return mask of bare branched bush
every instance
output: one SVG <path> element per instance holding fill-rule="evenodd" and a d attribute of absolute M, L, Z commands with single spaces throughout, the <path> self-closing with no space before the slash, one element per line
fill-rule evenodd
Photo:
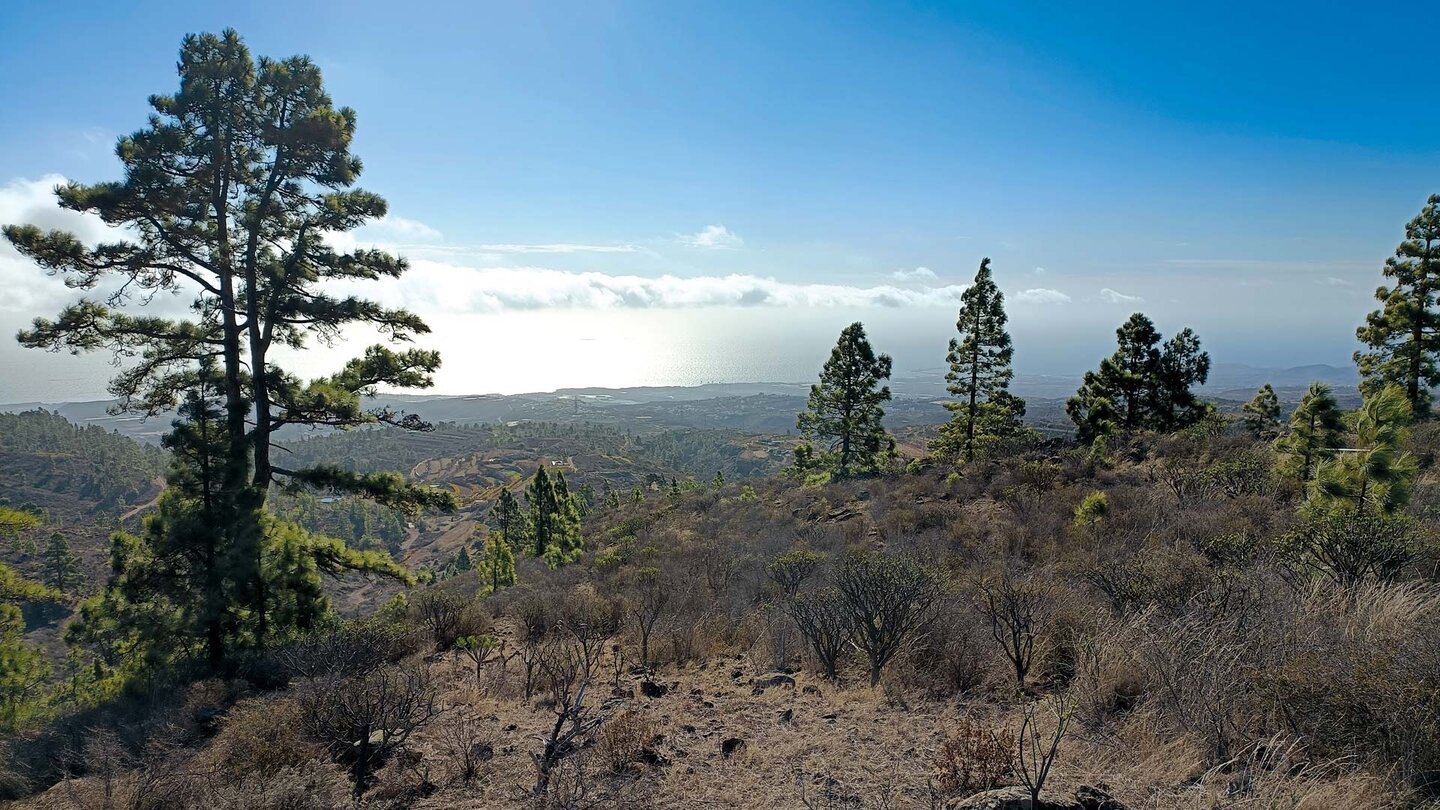
<path fill-rule="evenodd" d="M 548 735 L 541 739 L 541 751 L 530 753 L 536 773 L 536 781 L 532 792 L 538 796 L 546 796 L 558 765 L 578 753 L 583 738 L 603 721 L 584 704 L 589 683 L 580 682 L 573 685 L 572 690 L 560 695 L 553 709 L 555 721 Z"/>
<path fill-rule="evenodd" d="M 855 617 L 844 599 L 836 589 L 826 589 L 797 595 L 786 603 L 790 615 L 813 655 L 823 677 L 835 680 L 839 662 L 850 644 L 855 631 Z"/>
<path fill-rule="evenodd" d="M 653 566 L 636 570 L 626 598 L 627 610 L 639 634 L 641 665 L 650 665 L 650 647 L 651 637 L 657 624 L 669 611 L 672 598 L 673 582 L 669 574 Z"/>
<path fill-rule="evenodd" d="M 757 667 L 774 671 L 789 671 L 797 655 L 803 652 L 801 634 L 788 612 L 778 605 L 771 603 L 761 606 L 757 611 L 757 619 L 762 629 L 762 642 L 758 649 L 752 651 L 751 658 Z"/>
<path fill-rule="evenodd" d="M 1023 784 L 1030 793 L 1033 806 L 1040 807 L 1042 791 L 1058 759 L 1061 745 L 1067 734 L 1074 706 L 1068 694 L 1059 691 L 1046 699 L 1026 702 L 1022 708 L 1022 720 L 1018 735 L 1017 755 L 1014 760 L 1015 770 Z M 1048 712 L 1040 709 L 1041 703 L 1047 704 Z"/>
<path fill-rule="evenodd" d="M 451 711 L 434 724 L 433 733 L 435 745 L 443 761 L 448 778 L 454 783 L 469 785 L 481 777 L 482 768 L 495 757 L 495 730 L 491 722 L 461 711 Z"/>
<path fill-rule="evenodd" d="M 992 636 L 1012 665 L 1017 687 L 1023 691 L 1029 673 L 1036 660 L 1039 643 L 1054 616 L 1058 592 L 1050 575 L 1042 573 L 1018 574 L 1007 569 L 991 575 L 980 577 L 975 584 L 976 605 L 988 622 Z"/>
<path fill-rule="evenodd" d="M 344 677 L 360 677 L 398 660 L 417 649 L 415 639 L 403 626 L 377 619 L 355 621 L 338 621 L 316 630 L 277 650 L 275 654 L 281 666 L 290 677 L 313 678 L 329 675 Z"/>
<path fill-rule="evenodd" d="M 392 755 L 403 749 L 412 734 L 440 712 L 435 687 L 427 670 L 422 667 L 392 667 L 355 679 L 320 679 L 298 697 L 303 727 L 310 736 L 325 746 L 333 759 L 349 767 L 356 796 L 360 795 L 370 786 L 375 770 Z"/>
<path fill-rule="evenodd" d="M 933 615 L 932 608 L 941 591 L 937 578 L 913 560 L 874 553 L 861 553 L 848 556 L 836 576 L 836 588 L 854 621 L 855 631 L 851 643 L 868 658 L 871 687 L 878 685 L 883 668 L 898 655 L 920 639 Z"/>

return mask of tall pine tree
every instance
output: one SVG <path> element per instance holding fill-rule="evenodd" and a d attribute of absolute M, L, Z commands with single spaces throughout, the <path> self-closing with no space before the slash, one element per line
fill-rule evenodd
<path fill-rule="evenodd" d="M 1333 456 L 1335 450 L 1343 446 L 1344 436 L 1343 414 L 1330 386 L 1316 381 L 1309 388 L 1291 417 L 1287 433 L 1275 442 L 1276 449 L 1285 456 L 1280 466 L 1282 473 L 1299 484 L 1304 497 L 1308 497 L 1310 486 L 1321 463 Z"/>
<path fill-rule="evenodd" d="M 267 513 L 261 514 L 253 546 L 226 543 L 221 506 L 227 450 L 223 416 L 209 362 L 192 384 L 171 431 L 162 439 L 172 458 L 169 484 L 138 536 L 121 531 L 111 538 L 111 572 L 104 591 L 81 606 L 80 618 L 67 629 L 68 638 L 94 646 L 105 658 L 122 660 L 136 670 L 192 659 L 203 660 L 212 671 L 221 668 L 231 647 L 263 644 L 267 637 L 309 630 L 330 609 L 321 581 L 322 576 L 361 571 L 410 583 L 411 577 L 382 552 L 359 552 L 337 539 L 316 535 Z"/>
<path fill-rule="evenodd" d="M 882 426 L 883 410 L 880 404 L 891 399 L 890 388 L 879 384 L 891 376 L 892 361 L 888 355 L 874 353 L 861 323 L 856 322 L 844 329 L 822 370 L 819 383 L 812 386 L 806 411 L 798 415 L 797 427 L 808 439 L 821 447 L 821 452 L 814 454 L 807 444 L 796 458 L 814 459 L 814 463 L 842 478 L 872 472 L 893 452 L 894 442 Z"/>
<path fill-rule="evenodd" d="M 3 234 L 18 251 L 80 290 L 103 290 L 105 295 L 81 300 L 20 334 L 22 345 L 56 351 L 112 351 L 125 367 L 109 386 L 121 409 L 155 416 L 182 404 L 203 360 L 217 363 L 221 446 L 206 492 L 218 558 L 230 560 L 241 590 L 255 599 L 257 641 L 266 633 L 266 574 L 261 570 L 265 501 L 272 483 L 284 482 L 353 491 L 406 509 L 419 505 L 453 508 L 453 498 L 437 490 L 406 485 L 399 476 L 383 473 L 353 474 L 328 465 L 290 471 L 271 462 L 273 431 L 289 425 L 346 427 L 383 422 L 414 430 L 428 427 L 416 418 L 363 404 L 380 387 L 427 387 L 440 360 L 435 352 L 374 345 L 330 376 L 305 382 L 276 363 L 275 349 L 300 350 L 312 341 L 333 342 L 351 325 L 372 329 L 401 345 L 429 330 L 417 316 L 354 296 L 336 297 L 334 284 L 399 277 L 407 269 L 404 261 L 379 250 L 336 251 L 329 238 L 385 215 L 387 206 L 379 196 L 353 188 L 362 165 L 349 151 L 357 119 L 350 108 L 336 107 L 324 89 L 319 69 L 306 57 L 255 61 L 236 32 L 186 36 L 180 52 L 178 93 L 151 97 L 154 112 L 146 126 L 119 142 L 116 151 L 124 173 L 122 181 L 57 187 L 62 207 L 95 215 L 118 230 L 115 240 L 89 247 L 70 233 L 9 224 Z M 153 316 L 133 311 L 173 293 L 193 302 L 189 318 Z"/>
<path fill-rule="evenodd" d="M 578 558 L 583 547 L 579 512 L 562 473 L 551 476 L 541 464 L 526 491 L 529 536 L 533 555 L 544 560 L 553 567 L 570 562 Z"/>
<path fill-rule="evenodd" d="M 514 585 L 517 580 L 514 555 L 511 547 L 502 533 L 492 533 L 487 537 L 482 558 L 478 567 L 481 580 L 489 586 L 491 593 L 498 592 L 501 588 Z"/>
<path fill-rule="evenodd" d="M 1192 390 L 1192 386 L 1203 385 L 1207 380 L 1210 367 L 1210 356 L 1201 349 L 1199 337 L 1190 328 L 1186 328 L 1164 343 L 1152 383 L 1152 410 L 1147 426 L 1162 431 L 1173 431 L 1198 422 L 1210 412 L 1210 407 L 1199 401 Z"/>
<path fill-rule="evenodd" d="M 1432 195 L 1417 217 L 1407 223 L 1405 239 L 1384 266 L 1383 275 L 1393 281 L 1390 286 L 1380 286 L 1374 295 L 1383 305 L 1368 315 L 1365 324 L 1357 330 L 1357 338 L 1369 347 L 1369 351 L 1356 351 L 1354 358 L 1362 377 L 1362 391 L 1374 395 L 1391 383 L 1401 387 L 1416 419 L 1429 418 L 1432 399 L 1430 389 L 1440 384 L 1440 302 L 1436 302 L 1440 283 L 1440 195 Z"/>
<path fill-rule="evenodd" d="M 956 326 L 961 337 L 950 339 L 948 355 L 947 390 L 954 398 L 944 404 L 954 417 L 940 429 L 940 435 L 931 449 L 942 456 L 973 461 L 981 449 L 998 441 L 1018 435 L 1023 431 L 1024 401 L 1009 392 L 1012 377 L 1013 346 L 1006 328 L 1007 319 L 1003 295 L 993 280 L 988 258 L 984 258 L 981 263 L 973 284 L 962 294 L 961 307 Z"/>
<path fill-rule="evenodd" d="M 496 531 L 505 538 L 506 542 L 513 546 L 525 542 L 528 534 L 526 522 L 528 517 L 508 489 L 502 489 L 491 509 L 491 520 Z"/>
<path fill-rule="evenodd" d="M 43 569 L 44 573 L 43 579 L 48 586 L 59 592 L 67 592 L 82 579 L 79 568 L 80 559 L 73 551 L 64 533 L 56 532 L 51 534 L 44 553 Z"/>

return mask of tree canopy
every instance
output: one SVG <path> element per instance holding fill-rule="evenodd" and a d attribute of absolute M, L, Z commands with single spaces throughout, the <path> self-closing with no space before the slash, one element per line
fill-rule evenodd
<path fill-rule="evenodd" d="M 808 443 L 797 450 L 797 468 L 817 467 L 841 477 L 872 472 L 893 452 L 894 442 L 882 425 L 882 403 L 891 400 L 890 388 L 879 384 L 891 376 L 892 360 L 887 354 L 876 355 L 861 323 L 856 322 L 844 329 L 823 368 L 818 383 L 811 387 L 806 411 L 798 415 L 797 427 L 809 441 L 820 447 L 818 454 Z"/>
<path fill-rule="evenodd" d="M 1187 327 L 1161 345 L 1162 336 L 1149 318 L 1136 312 L 1117 331 L 1116 353 L 1102 361 L 1098 370 L 1086 373 L 1081 387 L 1066 405 L 1067 413 L 1076 425 L 1081 439 L 1086 441 L 1115 429 L 1173 431 L 1195 423 L 1209 413 L 1209 408 L 1198 400 L 1191 388 L 1208 380 L 1210 357 L 1201 349 L 1199 337 Z"/>
<path fill-rule="evenodd" d="M 1019 435 L 1023 430 L 1024 400 L 1009 392 L 1012 377 L 1013 344 L 1006 329 L 1007 319 L 1003 295 L 993 280 L 988 259 L 984 258 L 974 281 L 962 294 L 960 311 L 956 325 L 960 337 L 951 339 L 946 359 L 949 366 L 946 376 L 947 390 L 953 398 L 944 404 L 953 415 L 931 448 L 943 456 L 973 461 L 982 450 L 1001 440 Z"/>
<path fill-rule="evenodd" d="M 1369 350 L 1355 352 L 1354 358 L 1362 377 L 1362 389 L 1367 393 L 1377 393 L 1390 384 L 1400 386 L 1416 418 L 1428 418 L 1432 402 L 1431 388 L 1440 384 L 1440 310 L 1437 306 L 1437 286 L 1440 282 L 1440 195 L 1431 195 L 1420 213 L 1407 224 L 1405 238 L 1385 264 L 1382 274 L 1393 283 L 1381 286 L 1374 292 L 1382 307 L 1368 314 L 1365 324 L 1357 329 L 1357 337 Z"/>

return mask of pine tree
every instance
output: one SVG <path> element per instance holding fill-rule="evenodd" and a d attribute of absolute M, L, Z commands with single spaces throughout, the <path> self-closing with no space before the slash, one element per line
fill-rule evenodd
<path fill-rule="evenodd" d="M 578 558 L 583 547 L 583 541 L 579 511 L 562 472 L 550 477 L 541 465 L 526 492 L 528 508 L 530 537 L 534 556 L 543 559 L 553 567 L 570 562 Z"/>
<path fill-rule="evenodd" d="M 498 592 L 500 588 L 513 586 L 517 580 L 514 555 L 510 546 L 503 534 L 493 533 L 488 537 L 479 569 L 482 581 L 488 582 L 492 593 Z"/>
<path fill-rule="evenodd" d="M 525 493 L 528 511 L 528 526 L 533 555 L 538 558 L 544 558 L 553 545 L 555 532 L 555 517 L 557 510 L 555 499 L 554 485 L 542 464 L 537 470 Z"/>
<path fill-rule="evenodd" d="M 888 355 L 875 355 L 861 323 L 856 322 L 844 329 L 822 370 L 819 383 L 811 387 L 807 410 L 798 416 L 797 428 L 808 438 L 825 449 L 818 456 L 825 468 L 841 478 L 872 472 L 893 452 L 894 443 L 882 426 L 883 411 L 880 404 L 892 398 L 888 386 L 880 386 L 880 381 L 890 378 L 892 362 Z"/>
<path fill-rule="evenodd" d="M 1012 370 L 1013 347 L 1008 333 L 1003 294 L 994 283 L 987 259 L 981 261 L 974 283 L 962 294 L 962 303 L 956 326 L 961 337 L 950 339 L 948 355 L 947 391 L 955 398 L 944 405 L 955 416 L 940 430 L 940 436 L 932 445 L 932 449 L 943 456 L 973 461 L 982 448 L 997 441 L 1019 435 L 1023 431 L 1024 401 L 1009 392 Z"/>
<path fill-rule="evenodd" d="M 190 390 L 171 431 L 162 441 L 173 457 L 168 488 L 162 493 L 139 536 L 120 531 L 111 538 L 111 573 L 104 590 L 81 606 L 80 617 L 66 630 L 69 639 L 112 651 L 107 657 L 133 658 L 128 664 L 137 669 L 163 666 L 188 653 L 192 643 L 198 642 L 212 671 L 220 669 L 230 648 L 243 644 L 259 644 L 271 634 L 303 631 L 314 626 L 330 607 L 320 577 L 360 571 L 411 583 L 410 575 L 383 553 L 354 551 L 338 539 L 316 535 L 268 513 L 260 514 L 254 546 L 229 543 L 220 519 L 227 448 L 221 409 L 207 393 L 212 390 L 202 379 Z"/>
<path fill-rule="evenodd" d="M 25 642 L 25 624 L 20 604 L 26 602 L 61 601 L 61 592 L 43 584 L 25 579 L 10 566 L 0 563 L 0 731 L 10 731 L 15 728 L 27 705 L 46 681 L 51 671 L 41 650 Z M 0 506 L 0 534 L 38 527 L 41 521 L 29 513 Z"/>
<path fill-rule="evenodd" d="M 516 500 L 508 489 L 502 489 L 491 510 L 491 517 L 494 528 L 506 539 L 507 543 L 515 544 L 524 543 L 527 537 L 526 525 L 527 517 Z"/>
<path fill-rule="evenodd" d="M 473 566 L 472 561 L 466 548 L 462 546 L 459 552 L 456 554 L 449 567 L 452 571 L 457 573 L 471 570 Z"/>
<path fill-rule="evenodd" d="M 1244 406 L 1242 420 L 1247 430 L 1256 437 L 1273 436 L 1279 427 L 1281 410 L 1278 396 L 1270 384 L 1266 383 L 1257 392 L 1254 398 Z"/>
<path fill-rule="evenodd" d="M 574 495 L 569 489 L 567 481 L 563 473 L 558 473 L 554 476 L 556 516 L 554 542 L 554 547 L 549 559 L 552 565 L 564 564 L 579 558 L 583 549 L 582 521 L 579 506 Z"/>
<path fill-rule="evenodd" d="M 1366 396 L 1360 409 L 1353 414 L 1351 428 L 1355 449 L 1322 462 L 1316 475 L 1314 500 L 1322 506 L 1352 510 L 1357 514 L 1369 509 L 1386 514 L 1396 513 L 1409 502 L 1418 468 L 1415 458 L 1403 449 L 1408 437 L 1408 426 L 1411 421 L 1410 403 L 1405 390 L 1394 384 Z"/>
<path fill-rule="evenodd" d="M 1210 364 L 1209 354 L 1201 350 L 1198 336 L 1190 328 L 1185 328 L 1167 341 L 1162 349 L 1152 384 L 1152 411 L 1148 427 L 1167 432 L 1176 430 L 1198 422 L 1210 412 L 1210 408 L 1199 401 L 1192 391 L 1192 386 L 1202 385 L 1207 381 Z"/>
<path fill-rule="evenodd" d="M 124 410 L 155 416 L 183 404 L 212 359 L 219 400 L 218 447 L 202 494 L 178 493 L 173 502 L 202 502 L 214 539 L 194 538 L 198 545 L 212 544 L 225 575 L 194 585 L 205 593 L 223 585 L 256 601 L 246 607 L 257 619 L 252 639 L 263 644 L 270 610 L 263 560 L 266 497 L 278 482 L 354 492 L 407 510 L 422 506 L 453 509 L 453 497 L 443 491 L 411 486 L 392 473 L 353 474 L 326 464 L 293 471 L 272 463 L 272 432 L 289 425 L 355 426 L 383 422 L 409 430 L 429 427 L 414 416 L 364 408 L 364 398 L 382 387 L 428 387 L 440 360 L 435 352 L 373 345 L 334 374 L 305 383 L 277 364 L 273 349 L 301 350 L 311 341 L 333 342 L 349 325 L 373 329 L 402 344 L 429 330 L 417 316 L 357 297 L 335 297 L 332 283 L 397 278 L 407 270 L 404 261 L 379 250 L 336 251 L 328 238 L 385 215 L 387 206 L 379 196 L 353 188 L 362 164 L 349 152 L 357 119 L 350 108 L 336 108 L 324 90 L 320 71 L 307 57 L 255 61 L 236 32 L 186 36 L 179 58 L 180 91 L 150 98 L 154 113 L 144 128 L 120 141 L 116 151 L 125 175 L 119 182 L 61 185 L 56 192 L 62 207 L 97 215 L 124 236 L 92 248 L 66 232 L 9 224 L 3 234 L 18 251 L 79 290 L 119 289 L 102 300 L 83 299 L 20 334 L 23 346 L 59 351 L 107 350 L 132 363 L 111 381 L 110 390 Z M 133 312 L 157 297 L 170 300 L 173 293 L 193 302 L 190 318 L 156 317 Z"/>
<path fill-rule="evenodd" d="M 1426 419 L 1430 416 L 1431 396 L 1430 389 L 1440 384 L 1440 303 L 1436 300 L 1440 291 L 1440 195 L 1431 195 L 1420 213 L 1407 224 L 1405 240 L 1397 247 L 1394 257 L 1387 259 L 1383 272 L 1394 284 L 1379 287 L 1374 295 L 1383 305 L 1368 315 L 1365 324 L 1357 330 L 1357 338 L 1369 347 L 1370 351 L 1356 351 L 1354 358 L 1362 377 L 1362 392 L 1374 395 L 1390 384 L 1400 385 L 1416 419 Z"/>
<path fill-rule="evenodd" d="M 45 550 L 44 561 L 44 582 L 56 591 L 67 592 L 81 580 L 79 568 L 79 558 L 73 552 L 67 539 L 63 533 L 57 532 L 51 534 Z"/>
<path fill-rule="evenodd" d="M 1114 429 L 1173 431 L 1193 424 L 1206 416 L 1211 410 L 1195 396 L 1190 387 L 1206 382 L 1210 365 L 1209 354 L 1201 350 L 1198 336 L 1190 329 L 1183 329 L 1161 347 L 1161 336 L 1151 320 L 1141 313 L 1134 313 L 1117 331 L 1117 350 L 1112 356 L 1104 359 L 1097 371 L 1087 372 L 1078 393 L 1067 402 L 1066 411 L 1076 425 L 1082 441 L 1089 441 Z"/>
<path fill-rule="evenodd" d="M 1344 434 L 1343 414 L 1329 385 L 1317 381 L 1310 386 L 1291 418 L 1288 433 L 1275 442 L 1276 449 L 1286 457 L 1281 466 L 1282 473 L 1298 482 L 1308 498 L 1310 485 L 1320 464 L 1332 455 L 1334 450 L 1343 446 Z"/>

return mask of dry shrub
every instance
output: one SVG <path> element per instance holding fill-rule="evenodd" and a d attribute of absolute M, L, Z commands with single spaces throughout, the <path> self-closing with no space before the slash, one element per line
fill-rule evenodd
<path fill-rule="evenodd" d="M 277 699 L 250 699 L 238 703 L 227 715 L 208 756 L 216 767 L 233 774 L 264 773 L 296 768 L 324 756 L 323 748 L 304 735 L 301 710 L 294 701 Z"/>
<path fill-rule="evenodd" d="M 1440 786 L 1440 596 L 1432 586 L 1374 586 L 1347 592 L 1331 588 L 1318 589 L 1297 605 L 1292 637 L 1286 640 L 1287 656 L 1271 675 L 1277 704 L 1283 708 L 1294 731 L 1305 736 L 1315 754 L 1327 757 L 1357 756 L 1380 770 L 1394 768 L 1398 776 L 1421 790 L 1433 791 Z"/>
<path fill-rule="evenodd" d="M 82 753 L 85 776 L 79 779 L 66 779 L 46 792 L 35 805 L 46 810 L 104 808 L 111 810 L 164 810 L 194 806 L 196 782 L 191 777 L 192 766 L 176 747 L 156 745 L 140 753 L 132 752 L 112 729 L 91 728 L 84 743 Z"/>
<path fill-rule="evenodd" d="M 1338 810 L 1342 808 L 1365 808 L 1369 810 L 1398 810 L 1415 806 L 1415 796 L 1380 777 L 1355 770 L 1343 761 L 1320 763 L 1311 761 L 1296 741 L 1276 737 L 1251 745 L 1233 760 L 1212 769 L 1184 788 L 1158 791 L 1150 798 L 1157 810 L 1210 810 L 1221 807 L 1231 810 L 1272 810 L 1277 807 L 1295 810 Z"/>
<path fill-rule="evenodd" d="M 1136 655 L 1146 617 L 1141 616 L 1101 627 L 1094 633 L 1076 637 L 1069 643 L 1074 655 L 1074 671 L 1070 689 L 1076 700 L 1076 718 L 1084 727 L 1097 732 L 1104 731 L 1114 720 L 1137 706 L 1146 689 L 1146 683 Z"/>
<path fill-rule="evenodd" d="M 344 774 L 338 768 L 319 761 L 313 761 L 294 767 L 288 767 L 273 771 L 257 771 L 231 782 L 210 784 L 193 806 L 211 808 L 215 810 L 338 810 L 352 806 L 349 785 Z"/>
<path fill-rule="evenodd" d="M 936 786 L 948 796 L 966 796 L 1013 783 L 1015 778 L 1015 763 L 1008 736 L 978 716 L 972 714 L 960 717 L 953 731 L 946 737 L 934 759 Z"/>
<path fill-rule="evenodd" d="M 1199 617 L 1183 617 L 1174 621 L 1152 620 L 1139 656 L 1152 689 L 1151 705 L 1176 733 L 1194 735 L 1207 746 L 1212 763 L 1227 761 L 1256 722 L 1253 675 L 1255 671 L 1253 642 L 1236 637 L 1231 626 Z"/>
<path fill-rule="evenodd" d="M 437 724 L 433 734 L 434 744 L 440 754 L 450 780 L 466 786 L 480 778 L 482 769 L 495 755 L 494 723 L 469 714 L 453 713 Z"/>
<path fill-rule="evenodd" d="M 360 677 L 419 650 L 424 642 L 402 625 L 376 618 L 356 621 L 345 621 L 333 623 L 312 632 L 277 651 L 276 657 L 284 671 L 291 677 L 314 678 L 330 675 Z"/>
<path fill-rule="evenodd" d="M 448 650 L 460 637 L 484 635 L 489 629 L 488 620 L 480 605 L 469 595 L 433 586 L 416 594 L 410 603 L 410 612 L 413 620 L 427 631 L 437 650 Z"/>
<path fill-rule="evenodd" d="M 632 709 L 628 709 L 606 721 L 600 728 L 596 736 L 595 751 L 600 763 L 610 771 L 618 774 L 638 770 L 641 753 L 651 744 L 657 733 L 655 724 L 646 716 Z"/>

